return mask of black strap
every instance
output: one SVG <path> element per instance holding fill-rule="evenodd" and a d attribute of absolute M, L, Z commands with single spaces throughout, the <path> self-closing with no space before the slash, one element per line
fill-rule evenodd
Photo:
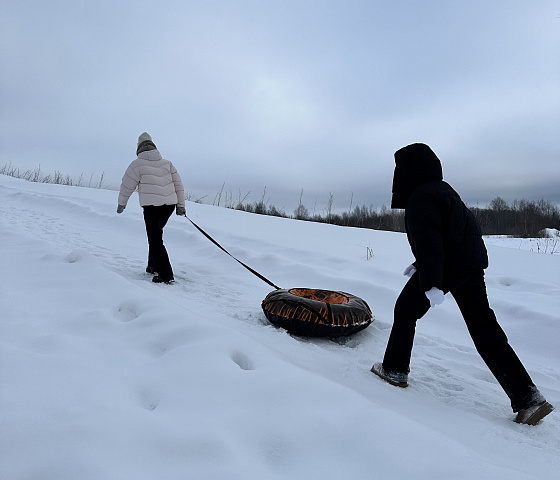
<path fill-rule="evenodd" d="M 185 216 L 192 224 L 195 228 L 199 230 L 202 234 L 223 251 L 239 263 L 256 276 L 277 290 L 281 289 L 265 277 L 235 257 L 231 254 L 215 240 L 187 216 Z"/>

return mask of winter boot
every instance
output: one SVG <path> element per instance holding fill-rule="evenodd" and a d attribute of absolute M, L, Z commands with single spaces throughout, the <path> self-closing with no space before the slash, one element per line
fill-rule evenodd
<path fill-rule="evenodd" d="M 542 402 L 527 408 L 519 411 L 515 419 L 515 422 L 518 423 L 530 425 L 535 425 L 547 415 L 553 411 L 554 407 L 546 401 L 542 401 Z"/>
<path fill-rule="evenodd" d="M 156 273 L 154 267 L 153 267 L 149 265 L 146 268 L 146 273 L 150 274 L 154 274 Z"/>
<path fill-rule="evenodd" d="M 161 275 L 157 275 L 153 277 L 152 282 L 155 283 L 161 283 L 170 284 L 174 283 L 174 278 L 173 276 L 165 278 L 160 276 Z"/>
<path fill-rule="evenodd" d="M 408 386 L 407 379 L 408 381 L 408 373 L 399 373 L 389 372 L 384 369 L 382 363 L 375 363 L 371 369 L 371 371 L 377 375 L 384 380 L 392 385 L 404 388 Z"/>

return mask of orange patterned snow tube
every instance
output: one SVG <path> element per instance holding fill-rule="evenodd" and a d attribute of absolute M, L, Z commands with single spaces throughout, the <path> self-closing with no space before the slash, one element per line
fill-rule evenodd
<path fill-rule="evenodd" d="M 296 335 L 320 337 L 325 336 L 330 337 L 350 335 L 366 328 L 372 322 L 372 313 L 366 302 L 360 298 L 347 293 L 327 290 L 299 288 L 279 289 L 270 293 L 262 302 L 262 307 L 265 315 L 272 324 L 283 328 Z"/>

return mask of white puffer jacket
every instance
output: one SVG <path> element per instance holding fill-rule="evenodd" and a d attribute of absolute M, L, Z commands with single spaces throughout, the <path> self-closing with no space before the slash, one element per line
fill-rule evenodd
<path fill-rule="evenodd" d="M 141 152 L 136 160 L 131 163 L 123 176 L 117 204 L 125 206 L 133 192 L 138 188 L 140 206 L 147 206 L 176 205 L 180 207 L 185 207 L 184 188 L 179 174 L 171 162 L 162 158 L 161 153 L 157 149 Z"/>

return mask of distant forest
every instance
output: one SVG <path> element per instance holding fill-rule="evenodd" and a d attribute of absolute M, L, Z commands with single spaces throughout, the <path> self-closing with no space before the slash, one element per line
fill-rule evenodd
<path fill-rule="evenodd" d="M 508 235 L 518 237 L 536 238 L 547 235 L 544 230 L 548 228 L 560 230 L 560 209 L 556 205 L 544 200 L 534 201 L 516 200 L 509 204 L 500 197 L 495 197 L 487 208 L 473 207 L 468 207 L 480 223 L 484 235 Z M 258 202 L 231 204 L 227 207 L 248 212 L 337 225 L 371 229 L 404 232 L 404 210 L 392 210 L 385 206 L 378 210 L 372 206 L 356 206 L 341 213 L 334 213 L 332 206 L 332 194 L 327 205 L 322 214 L 310 214 L 306 206 L 300 203 L 291 216 L 273 206 L 269 206 L 262 200 Z"/>

